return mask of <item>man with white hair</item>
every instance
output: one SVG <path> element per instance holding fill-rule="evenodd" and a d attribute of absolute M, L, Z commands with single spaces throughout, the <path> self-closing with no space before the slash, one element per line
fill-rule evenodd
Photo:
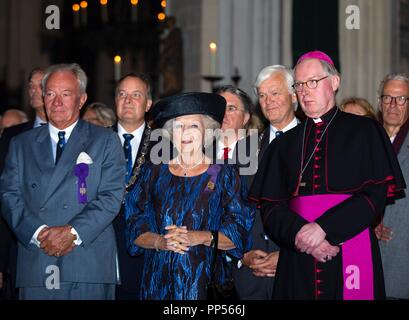
<path fill-rule="evenodd" d="M 80 111 L 86 100 L 87 75 L 78 64 L 63 64 L 49 67 L 42 80 L 42 85 L 45 107 L 49 123 L 18 135 L 11 140 L 8 154 L 0 182 L 0 192 L 3 216 L 18 240 L 17 278 L 16 286 L 20 288 L 19 297 L 24 300 L 97 300 L 114 299 L 117 280 L 116 243 L 112 222 L 119 210 L 124 193 L 125 160 L 118 136 L 111 130 L 90 124 L 80 119 Z"/>
<path fill-rule="evenodd" d="M 379 238 L 385 279 L 385 284 L 386 294 L 388 298 L 397 299 L 409 299 L 409 274 L 408 270 L 409 260 L 409 254 L 407 249 L 409 248 L 409 217 L 408 213 L 409 197 L 403 194 L 401 198 L 386 206 L 383 221 L 376 229 Z M 381 112 L 383 125 L 392 143 L 404 176 L 407 182 L 409 179 L 409 164 L 408 160 L 409 154 L 409 76 L 402 74 L 389 74 L 382 81 L 378 92 L 379 96 L 379 108 Z"/>
<path fill-rule="evenodd" d="M 292 86 L 294 82 L 292 70 L 282 65 L 273 65 L 265 67 L 261 70 L 257 77 L 254 85 L 256 94 L 263 114 L 269 122 L 269 126 L 265 130 L 260 136 L 258 162 L 260 162 L 267 148 L 271 142 L 282 134 L 294 128 L 299 122 L 294 113 L 297 106 L 297 99 Z M 241 299 L 255 299 L 259 300 L 272 298 L 274 279 L 279 253 L 279 247 L 273 242 L 269 238 L 264 232 L 260 212 L 257 212 L 252 232 L 252 238 L 253 244 L 252 249 L 245 253 L 243 258 L 237 265 L 234 274 L 236 286 Z M 253 182 L 254 174 L 248 178 L 249 186 Z"/>

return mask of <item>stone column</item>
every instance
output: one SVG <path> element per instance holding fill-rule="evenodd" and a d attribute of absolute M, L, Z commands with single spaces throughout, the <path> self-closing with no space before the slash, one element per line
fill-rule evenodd
<path fill-rule="evenodd" d="M 397 31 L 393 27 L 393 22 L 396 17 L 392 14 L 392 8 L 396 4 L 396 0 L 386 1 L 350 0 L 339 0 L 339 16 L 340 32 L 339 36 L 340 46 L 340 65 L 342 76 L 341 87 L 338 96 L 338 103 L 344 98 L 350 96 L 357 96 L 365 98 L 375 107 L 377 107 L 377 89 L 380 82 L 385 75 L 392 71 L 392 59 L 394 52 L 393 34 Z M 358 7 L 360 11 L 360 30 L 349 30 L 345 23 L 348 16 L 345 9 L 350 5 L 354 5 Z"/>
<path fill-rule="evenodd" d="M 289 17 L 283 17 L 284 5 L 287 1 L 277 0 L 256 0 L 252 1 L 240 0 L 222 0 L 220 4 L 219 28 L 220 66 L 221 75 L 225 77 L 222 83 L 231 83 L 231 77 L 234 73 L 234 69 L 237 67 L 242 78 L 239 85 L 242 89 L 251 94 L 254 80 L 259 71 L 267 65 L 283 63 L 283 43 L 285 42 L 283 28 L 285 19 Z M 291 37 L 287 42 L 291 44 Z"/>

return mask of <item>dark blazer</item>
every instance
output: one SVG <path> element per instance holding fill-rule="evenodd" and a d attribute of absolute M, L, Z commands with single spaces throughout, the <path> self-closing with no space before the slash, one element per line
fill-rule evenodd
<path fill-rule="evenodd" d="M 1 201 L 0 204 L 0 272 L 2 272 L 5 279 L 5 287 L 8 287 L 7 291 L 0 295 L 0 299 L 16 299 L 17 297 L 15 290 L 16 267 L 17 253 L 17 241 L 4 219 L 2 218 L 1 209 Z M 0 176 L 3 171 L 6 157 L 8 152 L 10 140 L 15 136 L 26 131 L 33 129 L 34 121 L 29 121 L 3 130 L 0 140 Z"/>
<path fill-rule="evenodd" d="M 48 126 L 39 127 L 16 136 L 11 141 L 5 168 L 0 180 L 0 192 L 4 217 L 18 239 L 17 287 L 44 286 L 47 275 L 47 267 L 51 265 L 59 265 L 61 282 L 117 284 L 116 256 L 117 252 L 112 221 L 119 210 L 124 193 L 125 160 L 119 139 L 111 130 L 93 125 L 80 120 L 74 128 L 57 165 L 54 163 L 51 140 Z M 30 242 L 35 231 L 43 224 L 50 226 L 72 225 L 78 233 L 82 241 L 81 246 L 76 246 L 72 252 L 62 257 L 47 256 L 40 248 Z M 86 152 L 93 161 L 89 166 L 89 174 L 86 179 L 88 203 L 79 203 L 77 192 L 78 179 L 73 172 L 80 152 Z"/>
<path fill-rule="evenodd" d="M 125 236 L 125 226 L 124 209 L 125 211 L 124 203 L 122 203 L 120 210 L 113 223 L 117 242 L 118 252 L 118 258 L 120 279 L 120 283 L 117 287 L 116 292 L 116 299 L 118 300 L 139 299 L 140 291 L 141 279 L 144 261 L 144 255 L 136 256 L 130 256 L 127 251 Z M 141 139 L 141 140 L 134 165 L 133 166 L 133 171 L 135 174 L 135 169 L 138 165 L 138 162 L 145 162 L 149 160 L 149 152 L 151 147 L 150 138 L 150 129 L 147 123 Z M 146 154 L 142 154 L 142 151 L 144 144 L 149 146 Z M 116 123 L 113 127 L 114 132 L 118 132 L 118 125 Z M 132 185 L 128 185 L 127 190 L 132 189 Z"/>
<path fill-rule="evenodd" d="M 233 275 L 235 282 L 236 288 L 241 299 L 246 300 L 265 300 L 272 299 L 272 295 L 274 283 L 274 278 L 264 277 L 257 277 L 252 274 L 252 270 L 245 266 L 243 266 L 239 269 L 235 266 L 233 269 Z M 260 210 L 257 209 L 253 227 L 251 231 L 252 241 L 252 250 L 259 249 L 269 253 L 279 250 L 279 247 L 273 242 L 265 237 L 264 229 L 261 218 Z M 270 129 L 269 125 L 264 131 L 259 138 L 259 148 L 258 155 L 255 160 L 252 157 L 251 159 L 259 164 L 263 156 L 269 145 Z M 250 188 L 254 179 L 255 173 L 246 176 L 248 187 Z M 246 140 L 247 155 L 252 155 L 249 145 L 249 136 Z M 234 154 L 237 158 L 237 151 L 240 147 L 240 143 L 244 143 L 243 139 L 242 142 L 239 141 L 235 149 Z M 243 163 L 238 162 L 240 167 L 244 167 Z M 244 150 L 243 146 L 241 149 Z"/>

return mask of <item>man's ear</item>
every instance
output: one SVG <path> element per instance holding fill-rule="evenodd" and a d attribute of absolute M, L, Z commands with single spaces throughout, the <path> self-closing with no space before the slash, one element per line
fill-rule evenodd
<path fill-rule="evenodd" d="M 145 109 L 145 112 L 148 112 L 150 109 L 152 105 L 152 99 L 148 99 L 147 101 L 147 105 Z"/>
<path fill-rule="evenodd" d="M 81 95 L 80 100 L 80 111 L 81 109 L 84 105 L 87 99 L 87 94 L 85 93 Z"/>
<path fill-rule="evenodd" d="M 245 113 L 243 124 L 243 128 L 244 127 L 247 125 L 250 120 L 250 115 L 249 113 Z"/>
<path fill-rule="evenodd" d="M 298 103 L 298 101 L 296 93 L 295 92 L 291 94 L 292 105 L 293 104 Z"/>
<path fill-rule="evenodd" d="M 340 83 L 340 77 L 337 75 L 333 75 L 331 78 L 331 82 L 334 93 L 335 92 L 339 89 Z"/>

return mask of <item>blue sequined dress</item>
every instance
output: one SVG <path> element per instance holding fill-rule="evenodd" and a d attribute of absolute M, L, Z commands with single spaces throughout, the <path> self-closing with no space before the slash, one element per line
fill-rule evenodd
<path fill-rule="evenodd" d="M 143 168 L 137 182 L 132 190 L 127 195 L 125 204 L 126 236 L 128 251 L 132 256 L 144 253 L 144 266 L 141 289 L 141 299 L 176 300 L 187 300 L 206 299 L 206 286 L 210 276 L 210 260 L 212 251 L 210 247 L 202 245 L 194 246 L 184 255 L 168 251 L 157 251 L 153 249 L 144 249 L 135 245 L 134 240 L 142 234 L 146 232 L 165 234 L 165 227 L 169 225 L 186 226 L 188 230 L 218 230 L 226 236 L 234 243 L 236 248 L 228 251 L 229 255 L 240 258 L 251 244 L 248 240 L 249 233 L 253 223 L 255 210 L 254 205 L 247 202 L 247 186 L 243 185 L 237 170 L 232 165 L 211 165 L 205 173 L 194 177 L 182 177 L 176 176 L 171 173 L 167 164 L 154 165 L 148 162 Z M 218 263 L 218 278 L 221 283 L 225 280 L 226 274 L 222 263 Z M 211 174 L 215 166 L 219 166 L 217 175 Z M 215 184 L 208 183 L 213 175 Z"/>

